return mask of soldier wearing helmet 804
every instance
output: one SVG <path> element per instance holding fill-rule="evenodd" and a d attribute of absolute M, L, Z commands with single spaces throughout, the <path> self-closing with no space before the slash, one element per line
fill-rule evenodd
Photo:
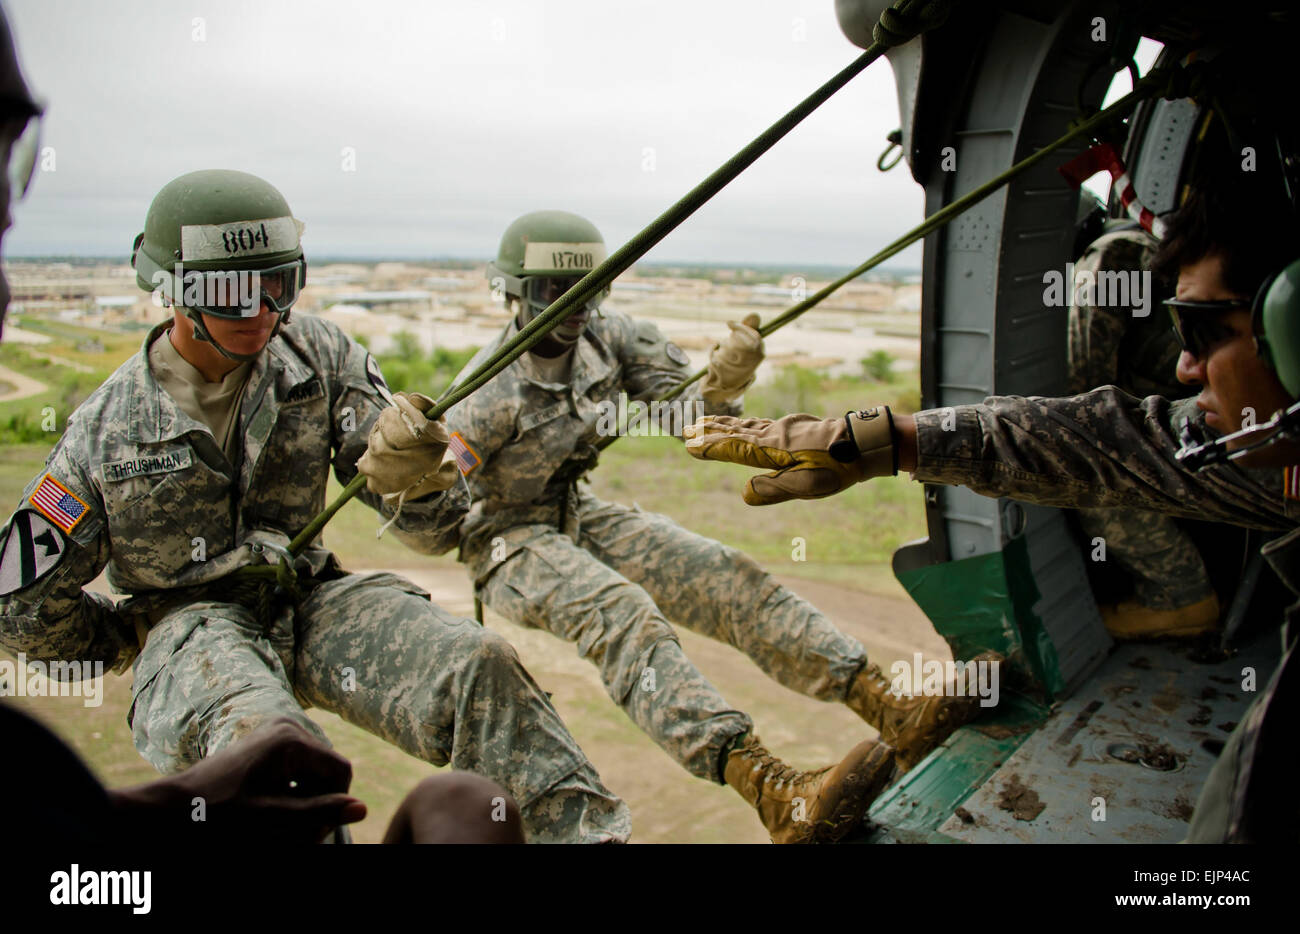
<path fill-rule="evenodd" d="M 608 693 L 638 725 L 693 775 L 732 785 L 755 809 L 776 842 L 835 840 L 848 833 L 893 772 L 895 743 L 901 766 L 909 766 L 971 712 L 963 706 L 895 697 L 858 643 L 740 552 L 686 530 L 664 517 L 600 500 L 573 482 L 591 464 L 597 437 L 618 430 L 612 412 L 662 397 L 689 374 L 689 358 L 651 323 L 599 308 L 601 295 L 571 315 L 541 342 L 448 414 L 451 442 L 475 500 L 462 528 L 461 552 L 484 603 L 519 624 L 543 627 L 573 642 L 597 666 Z M 751 718 L 730 706 L 683 653 L 669 619 L 742 650 L 779 683 L 818 699 L 843 702 L 884 731 L 886 742 L 861 742 L 838 765 L 811 772 L 796 771 L 768 753 L 752 732 Z M 508 227 L 488 274 L 496 291 L 518 304 L 518 313 L 500 339 L 507 340 L 605 258 L 605 243 L 591 223 L 570 213 L 547 211 L 524 215 Z M 711 352 L 707 376 L 679 397 L 691 411 L 734 415 L 764 355 L 756 317 L 739 324 Z M 681 433 L 683 409 L 668 407 L 633 416 L 627 433 Z M 497 348 L 489 345 L 466 369 L 466 373 Z"/>
<path fill-rule="evenodd" d="M 306 261 L 299 241 L 300 225 L 277 190 L 242 172 L 211 171 L 188 174 L 164 187 L 148 210 L 145 229 L 135 240 L 132 260 L 141 289 L 160 292 L 164 304 L 181 307 L 192 331 L 192 341 L 205 343 L 227 361 L 246 362 L 256 358 L 266 342 L 260 332 L 266 330 L 272 338 L 289 322 L 291 309 L 306 279 Z M 271 310 L 268 321 L 258 323 L 262 303 Z"/>
<path fill-rule="evenodd" d="M 318 539 L 293 560 L 285 546 L 324 506 L 330 467 L 344 485 L 360 470 L 369 480 L 359 498 L 391 520 L 399 537 L 416 550 L 437 554 L 454 545 L 469 495 L 452 461 L 444 460 L 446 433 L 424 417 L 430 401 L 420 396 L 390 395 L 371 356 L 335 326 L 310 315 L 285 325 L 306 274 L 298 224 L 278 190 L 240 171 L 204 171 L 176 178 L 155 197 L 133 256 L 139 282 L 174 306 L 173 319 L 151 329 L 142 347 L 71 416 L 42 473 L 30 483 L 0 542 L 0 643 L 31 658 L 98 660 L 120 672 L 135 659 L 131 721 L 136 748 L 162 772 L 181 770 L 275 718 L 288 717 L 324 739 L 299 702 L 328 709 L 432 763 L 478 772 L 501 783 L 517 800 L 528 837 L 541 841 L 618 841 L 630 833 L 626 807 L 607 790 L 505 640 L 433 606 L 427 593 L 393 574 L 346 574 Z M 245 566 L 280 563 L 276 589 L 232 574 Z M 83 588 L 107 566 L 110 584 L 131 598 L 118 604 Z"/>

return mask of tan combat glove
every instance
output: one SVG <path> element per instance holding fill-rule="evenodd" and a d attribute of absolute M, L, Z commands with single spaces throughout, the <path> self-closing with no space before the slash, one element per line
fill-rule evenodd
<path fill-rule="evenodd" d="M 762 337 L 757 329 L 760 323 L 759 315 L 750 314 L 741 323 L 727 322 L 730 332 L 711 352 L 707 372 L 701 383 L 701 396 L 704 400 L 719 404 L 727 403 L 741 397 L 746 389 L 753 383 L 756 369 L 765 356 Z"/>
<path fill-rule="evenodd" d="M 830 496 L 861 480 L 897 474 L 897 452 L 890 409 L 882 406 L 827 420 L 806 414 L 792 414 L 776 420 L 706 415 L 684 429 L 686 450 L 695 458 L 731 462 L 775 471 L 748 479 L 743 500 L 750 505 L 769 505 L 793 499 L 812 499 Z"/>
<path fill-rule="evenodd" d="M 431 423 L 424 415 L 434 404 L 434 400 L 421 394 L 399 392 L 394 395 L 394 405 L 383 410 L 371 429 L 366 452 L 358 459 L 357 470 L 367 477 L 367 490 L 383 495 L 390 505 L 411 501 L 434 492 L 448 489 L 456 483 L 460 473 L 453 459 L 444 460 L 450 436 L 441 420 Z"/>

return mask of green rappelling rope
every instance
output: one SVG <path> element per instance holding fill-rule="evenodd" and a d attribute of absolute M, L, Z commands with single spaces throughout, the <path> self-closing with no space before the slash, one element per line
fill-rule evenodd
<path fill-rule="evenodd" d="M 1166 88 L 1170 78 L 1170 69 L 1177 66 L 1167 66 L 1159 70 L 1150 72 L 1133 91 L 1093 116 L 1076 124 L 1063 135 L 977 188 L 940 209 L 857 267 L 825 286 L 758 329 L 764 338 L 794 320 L 842 287 L 947 223 L 969 208 L 987 197 L 1064 145 L 1082 136 L 1091 135 L 1106 123 L 1123 117 L 1142 100 Z M 657 401 L 669 402 L 707 374 L 707 366 L 685 379 Z M 593 446 L 598 450 L 604 450 L 620 436 L 614 433 L 601 439 Z"/>
<path fill-rule="evenodd" d="M 951 5 L 960 0 L 900 0 L 882 13 L 873 31 L 873 43 L 865 52 L 763 132 L 584 277 L 481 364 L 464 381 L 445 394 L 425 415 L 433 422 L 486 383 L 542 339 L 573 310 L 601 291 L 813 112 L 818 107 L 891 48 L 945 22 Z M 343 492 L 291 540 L 287 550 L 295 557 L 314 539 L 335 514 L 366 485 L 366 476 L 359 474 L 343 488 Z M 237 575 L 275 577 L 277 572 L 273 566 L 248 566 L 232 572 Z"/>

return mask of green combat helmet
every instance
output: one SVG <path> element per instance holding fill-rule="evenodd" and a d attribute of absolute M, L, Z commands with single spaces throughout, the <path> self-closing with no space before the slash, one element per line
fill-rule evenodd
<path fill-rule="evenodd" d="M 558 299 L 573 285 L 607 257 L 604 239 L 594 225 L 578 215 L 552 210 L 529 213 L 515 220 L 504 233 L 495 262 L 488 264 L 487 275 L 494 291 L 520 303 L 520 326 L 525 325 Z M 594 296 L 582 307 L 576 309 L 547 336 L 565 347 L 575 344 L 585 328 L 589 313 L 596 312 L 608 293 L 608 288 Z"/>
<path fill-rule="evenodd" d="M 306 263 L 300 241 L 302 224 L 294 218 L 283 196 L 272 185 L 248 173 L 226 170 L 207 170 L 186 174 L 168 183 L 155 197 L 147 213 L 144 230 L 134 241 L 132 261 L 140 288 L 149 291 L 161 290 L 163 303 L 181 306 L 194 325 L 196 337 L 210 343 L 227 358 L 243 361 L 256 357 L 229 351 L 214 340 L 203 323 L 203 314 L 230 319 L 258 317 L 262 302 L 279 315 L 272 337 L 289 321 L 290 310 L 305 283 Z"/>
<path fill-rule="evenodd" d="M 1281 383 L 1293 398 L 1300 399 L 1300 260 L 1295 260 L 1274 275 L 1270 275 L 1260 287 L 1252 308 L 1255 332 L 1260 354 L 1275 371 Z"/>

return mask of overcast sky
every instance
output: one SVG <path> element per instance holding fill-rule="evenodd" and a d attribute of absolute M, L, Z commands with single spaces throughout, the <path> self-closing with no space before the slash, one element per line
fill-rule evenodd
<path fill-rule="evenodd" d="M 8 256 L 57 253 L 127 255 L 153 194 L 172 177 L 201 168 L 234 168 L 260 175 L 278 187 L 306 227 L 303 246 L 314 255 L 488 257 L 511 219 L 530 210 L 561 207 L 590 217 L 612 246 L 622 243 L 778 117 L 860 53 L 839 31 L 832 0 L 584 0 L 371 2 L 5 0 L 30 85 L 48 103 L 43 145 L 54 148 L 54 171 L 40 172 L 5 244 Z M 903 164 L 884 176 L 873 165 L 898 119 L 893 74 L 884 60 L 869 68 L 654 250 L 650 260 L 854 265 L 921 219 L 922 195 Z M 919 246 L 895 262 L 919 266 Z M 354 150 L 355 171 L 344 171 L 345 149 Z"/>

